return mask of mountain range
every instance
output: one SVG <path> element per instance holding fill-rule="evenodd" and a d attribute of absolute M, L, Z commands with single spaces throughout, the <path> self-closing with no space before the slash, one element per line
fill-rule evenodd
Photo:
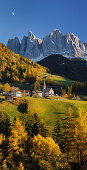
<path fill-rule="evenodd" d="M 80 57 L 86 59 L 87 55 L 87 43 L 82 43 L 80 39 L 72 33 L 71 32 L 71 36 L 69 33 L 66 33 L 66 35 L 63 35 L 63 33 L 57 29 L 55 29 L 48 35 L 43 38 L 43 40 L 42 40 L 38 38 L 30 31 L 29 30 L 28 36 L 24 36 L 20 43 L 18 37 L 16 37 L 13 39 L 9 39 L 7 45 L 8 48 L 12 50 L 12 51 L 28 58 L 35 61 L 38 61 L 52 54 L 60 54 L 68 58 Z"/>

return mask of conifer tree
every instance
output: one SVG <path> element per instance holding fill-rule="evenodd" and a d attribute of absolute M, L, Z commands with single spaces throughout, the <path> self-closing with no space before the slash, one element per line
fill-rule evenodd
<path fill-rule="evenodd" d="M 53 134 L 53 136 L 55 140 L 56 141 L 57 141 L 60 147 L 64 153 L 67 153 L 67 157 L 68 159 L 72 156 L 71 153 L 74 148 L 73 149 L 74 141 L 75 126 L 73 112 L 70 106 L 69 109 L 67 113 L 65 114 L 65 118 L 61 120 L 63 121 L 59 122 L 59 120 L 55 126 Z"/>
<path fill-rule="evenodd" d="M 26 120 L 23 121 L 24 122 L 25 121 L 25 128 L 28 133 L 28 137 L 30 138 L 35 136 L 34 135 L 40 134 L 41 135 L 45 137 L 47 135 L 47 131 L 44 125 L 44 123 L 42 119 L 40 119 L 40 117 L 35 113 L 33 114 L 28 114 L 24 117 L 26 118 L 21 117 Z"/>
<path fill-rule="evenodd" d="M 68 164 L 65 157 L 62 154 L 59 147 L 57 143 L 55 143 L 53 139 L 51 137 L 47 137 L 45 138 L 38 134 L 36 137 L 35 135 L 32 142 L 33 148 L 32 146 L 31 152 L 33 163 L 33 169 L 44 169 L 42 170 L 49 169 L 55 170 L 62 169 L 60 170 L 65 169 L 66 169 L 66 166 L 68 169 Z"/>
<path fill-rule="evenodd" d="M 27 140 L 27 132 L 25 132 L 25 128 L 23 126 L 21 120 L 20 122 L 18 118 L 17 117 L 15 121 L 14 119 L 14 124 L 12 128 L 11 135 L 9 138 L 9 142 L 8 151 L 9 153 L 7 158 L 7 162 L 9 166 L 9 167 L 13 167 L 14 168 L 18 166 L 20 166 L 20 162 L 23 163 L 24 163 L 25 159 L 26 159 L 25 148 L 25 144 Z"/>
<path fill-rule="evenodd" d="M 3 134 L 3 138 L 5 134 L 6 139 L 10 134 L 11 128 L 11 124 L 9 116 L 4 112 L 3 111 L 1 112 L 0 110 L 0 134 Z"/>
<path fill-rule="evenodd" d="M 61 149 L 64 153 L 67 153 L 67 158 L 72 161 L 75 162 L 81 163 L 82 162 L 87 161 L 87 114 L 84 110 L 79 108 L 78 115 L 78 117 L 74 117 L 73 113 L 71 108 L 70 107 L 67 115 L 66 118 L 61 121 L 61 123 L 58 122 L 55 126 L 53 134 L 53 138 L 54 138 L 56 142 L 58 142 L 59 145 Z"/>
<path fill-rule="evenodd" d="M 78 114 L 78 118 L 76 118 L 76 122 L 75 133 L 75 137 L 74 135 L 75 139 L 76 149 L 77 153 L 78 163 L 80 163 L 84 161 L 87 161 L 87 111 L 86 113 L 83 109 L 79 108 Z"/>

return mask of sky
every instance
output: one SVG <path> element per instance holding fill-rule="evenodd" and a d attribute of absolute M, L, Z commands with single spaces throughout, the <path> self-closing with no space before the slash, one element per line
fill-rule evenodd
<path fill-rule="evenodd" d="M 68 31 L 70 34 L 73 33 L 83 42 L 87 42 L 87 0 L 4 0 L 0 1 L 0 41 L 5 44 L 7 44 L 8 39 L 10 38 L 18 37 L 20 42 L 24 35 L 26 35 L 27 36 L 29 31 L 32 31 L 34 35 L 41 39 L 47 35 L 52 31 L 55 29 L 59 29 L 65 35 Z M 14 13 L 14 15 L 11 14 Z"/>

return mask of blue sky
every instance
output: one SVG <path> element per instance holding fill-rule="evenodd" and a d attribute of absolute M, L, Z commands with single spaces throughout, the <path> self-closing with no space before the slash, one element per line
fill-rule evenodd
<path fill-rule="evenodd" d="M 32 31 L 36 36 L 42 39 L 42 38 L 48 34 L 54 29 L 58 28 L 65 35 L 68 31 L 71 35 L 72 32 L 81 39 L 82 43 L 87 41 L 87 0 L 2 0 L 0 3 L 0 41 L 6 44 L 9 38 L 13 38 L 16 36 L 21 40 L 24 35 L 28 35 L 28 31 Z M 16 15 L 12 16 L 12 12 L 16 13 L 14 14 Z"/>

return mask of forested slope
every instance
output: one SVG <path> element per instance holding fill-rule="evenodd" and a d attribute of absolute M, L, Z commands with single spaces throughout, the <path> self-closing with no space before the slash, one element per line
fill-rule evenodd
<path fill-rule="evenodd" d="M 83 59 L 78 58 L 70 59 L 63 56 L 59 54 L 55 55 L 51 55 L 38 62 L 39 64 L 48 68 L 52 74 L 55 74 L 65 76 L 65 77 L 75 81 L 80 81 L 82 82 L 87 81 L 87 61 Z"/>
<path fill-rule="evenodd" d="M 40 65 L 35 63 L 34 61 L 30 60 L 25 57 L 20 56 L 20 55 L 13 52 L 6 47 L 6 46 L 1 43 L 0 44 L 0 81 L 17 82 L 28 82 L 32 81 L 31 82 L 35 80 L 38 75 L 38 71 L 41 71 L 46 72 L 46 69 L 41 66 Z"/>

